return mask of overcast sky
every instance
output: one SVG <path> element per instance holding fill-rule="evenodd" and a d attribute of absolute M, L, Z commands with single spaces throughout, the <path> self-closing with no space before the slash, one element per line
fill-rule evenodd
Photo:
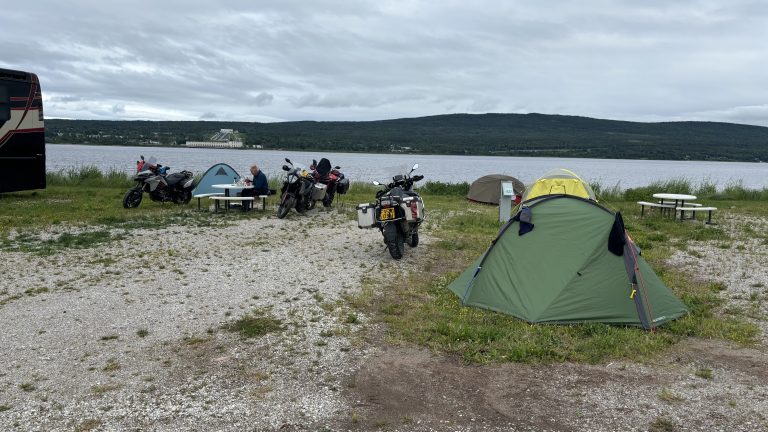
<path fill-rule="evenodd" d="M 546 113 L 641 121 L 707 120 L 768 126 L 768 2 L 762 0 L 678 1 L 657 0 L 583 1 L 419 1 L 268 0 L 264 1 L 118 0 L 29 1 L 8 2 L 0 15 L 0 67 L 36 72 L 42 81 L 46 117 L 82 119 L 216 120 L 232 121 L 371 120 L 455 113 Z"/>

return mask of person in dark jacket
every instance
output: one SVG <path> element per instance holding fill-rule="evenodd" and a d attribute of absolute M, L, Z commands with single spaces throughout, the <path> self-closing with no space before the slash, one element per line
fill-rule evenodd
<path fill-rule="evenodd" d="M 250 167 L 250 171 L 253 176 L 253 180 L 250 181 L 246 180 L 246 184 L 252 184 L 254 188 L 250 189 L 243 189 L 240 196 L 251 196 L 268 195 L 270 194 L 270 190 L 268 186 L 268 182 L 266 176 L 259 168 L 256 164 L 255 164 Z"/>

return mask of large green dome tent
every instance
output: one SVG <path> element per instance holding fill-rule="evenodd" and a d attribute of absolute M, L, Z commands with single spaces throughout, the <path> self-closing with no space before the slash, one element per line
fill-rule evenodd
<path fill-rule="evenodd" d="M 649 329 L 686 314 L 688 309 L 664 284 L 645 261 L 625 230 L 620 213 L 614 213 L 592 200 L 570 195 L 541 195 L 524 203 L 519 213 L 505 225 L 486 252 L 448 286 L 460 298 L 463 304 L 505 313 L 532 323 L 572 323 L 595 322 L 638 326 Z"/>

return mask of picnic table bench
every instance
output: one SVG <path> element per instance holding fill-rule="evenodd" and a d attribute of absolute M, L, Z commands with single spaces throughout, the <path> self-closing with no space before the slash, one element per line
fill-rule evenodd
<path fill-rule="evenodd" d="M 695 219 L 696 212 L 708 212 L 708 218 L 706 222 L 707 224 L 711 224 L 712 212 L 718 209 L 715 207 L 707 207 L 699 206 L 697 207 L 676 207 L 675 210 L 680 212 L 680 220 L 682 221 L 684 218 L 685 212 L 691 212 L 692 216 L 691 219 Z"/>
<path fill-rule="evenodd" d="M 258 198 L 262 200 L 262 211 L 266 210 L 266 203 L 267 195 L 261 195 L 254 197 L 230 196 L 226 196 L 217 195 L 213 196 L 210 196 L 210 198 L 214 203 L 214 211 L 218 211 L 221 202 L 223 202 L 225 210 L 228 210 L 230 204 L 234 202 L 240 202 L 243 206 L 243 210 L 246 211 L 250 209 L 250 205 Z"/>
<path fill-rule="evenodd" d="M 201 210 L 201 199 L 213 196 L 222 196 L 225 194 L 222 192 L 218 193 L 206 193 L 193 195 L 193 198 L 197 198 L 198 206 L 198 210 Z"/>
<path fill-rule="evenodd" d="M 641 218 L 644 214 L 644 207 L 658 208 L 662 214 L 665 210 L 675 208 L 675 205 L 671 203 L 667 204 L 668 203 L 655 203 L 643 201 L 636 202 L 641 206 Z"/>

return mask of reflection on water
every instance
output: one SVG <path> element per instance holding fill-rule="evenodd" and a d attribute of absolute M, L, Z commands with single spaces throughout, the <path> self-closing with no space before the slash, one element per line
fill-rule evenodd
<path fill-rule="evenodd" d="M 758 189 L 768 186 L 768 163 L 631 160 L 568 158 L 559 158 L 382 154 L 302 152 L 267 150 L 242 150 L 156 147 L 100 146 L 47 144 L 47 170 L 52 171 L 93 164 L 103 171 L 111 169 L 132 173 L 139 155 L 154 156 L 163 164 L 171 167 L 171 171 L 186 169 L 196 174 L 201 173 L 214 164 L 221 162 L 227 163 L 243 175 L 248 173 L 248 167 L 256 162 L 269 177 L 278 177 L 285 158 L 308 165 L 313 159 L 328 158 L 332 164 L 341 166 L 343 172 L 353 181 L 388 180 L 392 175 L 409 170 L 414 163 L 419 163 L 418 173 L 424 175 L 426 180 L 452 183 L 471 182 L 482 175 L 497 173 L 512 175 L 529 184 L 549 170 L 555 168 L 568 168 L 590 182 L 599 182 L 605 187 L 618 185 L 623 189 L 646 185 L 654 181 L 677 178 L 684 178 L 696 184 L 707 180 L 721 188 L 730 183 L 741 182 L 745 187 Z"/>

